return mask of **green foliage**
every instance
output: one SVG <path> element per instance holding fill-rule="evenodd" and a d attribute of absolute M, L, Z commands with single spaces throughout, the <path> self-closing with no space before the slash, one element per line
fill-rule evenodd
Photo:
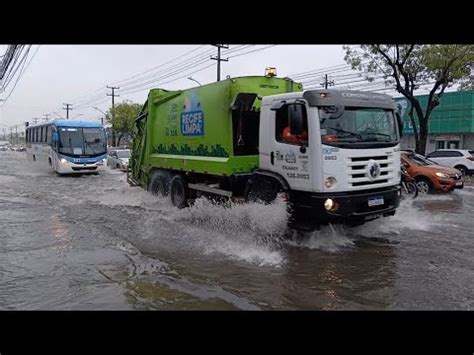
<path fill-rule="evenodd" d="M 111 108 L 106 115 L 106 121 L 111 124 L 115 132 L 121 135 L 127 134 L 131 134 L 133 130 L 134 122 L 138 115 L 141 109 L 142 105 L 129 101 L 125 101 L 115 105 L 113 113 Z"/>
<path fill-rule="evenodd" d="M 383 78 L 387 87 L 391 87 L 407 98 L 418 118 L 420 129 L 414 132 L 417 145 L 416 151 L 424 155 L 428 130 L 428 122 L 430 115 L 439 103 L 439 99 L 443 94 L 445 89 L 457 84 L 461 89 L 474 88 L 471 75 L 474 63 L 474 45 L 363 45 L 358 48 L 344 46 L 346 52 L 345 59 L 352 67 L 364 73 L 366 80 L 370 82 L 378 78 Z M 430 91 L 426 107 L 421 107 L 420 103 L 415 96 L 415 92 L 421 86 L 427 87 Z"/>

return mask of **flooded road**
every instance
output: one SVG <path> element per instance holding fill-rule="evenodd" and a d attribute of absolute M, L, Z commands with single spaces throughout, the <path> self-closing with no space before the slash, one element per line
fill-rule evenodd
<path fill-rule="evenodd" d="M 413 201 L 403 201 L 396 216 L 377 220 L 353 229 L 326 228 L 302 238 L 285 236 L 286 215 L 283 203 L 266 206 L 258 204 L 237 205 L 224 208 L 199 199 L 191 209 L 175 210 L 167 199 L 155 197 L 137 187 L 129 187 L 122 172 L 109 170 L 97 176 L 63 177 L 49 171 L 36 168 L 27 162 L 23 152 L 0 152 L 0 309 L 248 309 L 474 309 L 474 220 L 474 189 L 465 189 L 442 195 L 422 196 Z"/>

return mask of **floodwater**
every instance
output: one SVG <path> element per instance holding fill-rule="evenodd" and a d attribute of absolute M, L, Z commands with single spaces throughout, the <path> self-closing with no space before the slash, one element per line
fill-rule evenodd
<path fill-rule="evenodd" d="M 279 201 L 272 205 L 247 204 L 224 207 L 214 205 L 203 198 L 190 208 L 176 211 L 167 199 L 155 197 L 138 187 L 128 187 L 123 172 L 108 170 L 97 176 L 63 177 L 28 163 L 23 152 L 0 152 L 0 309 L 82 310 L 123 309 L 210 309 L 214 310 L 305 309 L 325 310 L 342 309 L 461 309 L 474 309 L 474 220 L 474 189 L 467 188 L 448 194 L 424 196 L 403 202 L 395 216 L 377 220 L 356 228 L 327 227 L 301 237 L 285 231 L 286 215 L 283 203 Z"/>

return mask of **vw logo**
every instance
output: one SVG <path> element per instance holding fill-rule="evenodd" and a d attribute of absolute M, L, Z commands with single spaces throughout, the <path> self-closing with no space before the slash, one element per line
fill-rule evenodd
<path fill-rule="evenodd" d="M 380 174 L 380 167 L 379 163 L 372 159 L 370 159 L 367 166 L 368 176 L 371 181 L 375 180 Z"/>

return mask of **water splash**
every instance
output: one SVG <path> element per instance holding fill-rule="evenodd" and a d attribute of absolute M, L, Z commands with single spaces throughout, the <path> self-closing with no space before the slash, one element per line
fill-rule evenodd
<path fill-rule="evenodd" d="M 341 225 L 331 225 L 323 226 L 318 230 L 310 232 L 301 232 L 291 231 L 292 234 L 287 241 L 287 244 L 294 247 L 303 248 L 315 249 L 327 252 L 334 253 L 341 252 L 351 247 L 355 244 L 349 235 L 351 231 L 346 229 Z"/>
<path fill-rule="evenodd" d="M 284 262 L 283 252 L 279 247 L 285 234 L 288 215 L 285 201 L 278 199 L 272 204 L 267 205 L 256 203 L 237 204 L 239 203 L 216 204 L 204 198 L 198 198 L 191 207 L 175 212 L 173 218 L 176 223 L 185 224 L 193 229 L 188 229 L 189 234 L 194 235 L 194 241 L 201 246 L 204 253 L 209 254 L 218 253 L 234 259 L 241 260 L 262 266 L 266 265 L 279 266 Z"/>

